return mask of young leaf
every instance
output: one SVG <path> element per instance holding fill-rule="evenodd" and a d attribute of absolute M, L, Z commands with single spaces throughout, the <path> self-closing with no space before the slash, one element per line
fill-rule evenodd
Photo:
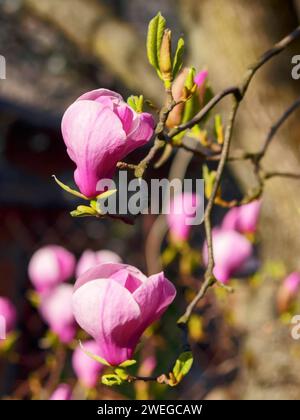
<path fill-rule="evenodd" d="M 148 59 L 151 65 L 159 72 L 159 65 L 158 61 L 160 48 L 164 31 L 165 30 L 166 22 L 163 16 L 159 12 L 150 22 L 148 27 L 147 42 L 147 53 Z"/>
<path fill-rule="evenodd" d="M 175 54 L 173 64 L 173 78 L 175 78 L 182 66 L 183 62 L 184 44 L 184 40 L 183 38 L 179 38 L 176 51 Z"/>
<path fill-rule="evenodd" d="M 143 95 L 137 96 L 131 95 L 127 100 L 128 105 L 135 111 L 138 113 L 144 112 L 143 111 L 143 105 L 144 99 Z"/>
<path fill-rule="evenodd" d="M 173 374 L 177 382 L 177 383 L 181 381 L 183 377 L 187 375 L 191 368 L 193 363 L 193 357 L 192 352 L 188 351 L 189 352 L 184 352 L 180 354 L 179 358 L 176 361 L 173 370 Z"/>

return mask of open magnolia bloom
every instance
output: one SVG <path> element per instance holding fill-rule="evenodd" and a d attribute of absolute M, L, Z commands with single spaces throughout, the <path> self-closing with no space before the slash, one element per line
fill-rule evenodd
<path fill-rule="evenodd" d="M 112 263 L 98 265 L 84 273 L 75 283 L 72 302 L 75 319 L 82 328 L 94 338 L 99 346 L 99 355 L 111 365 L 117 365 L 132 358 L 136 345 L 145 329 L 162 315 L 175 298 L 176 290 L 172 283 L 166 278 L 162 272 L 148 277 L 131 265 Z"/>
<path fill-rule="evenodd" d="M 118 93 L 105 89 L 99 89 L 86 93 L 77 99 L 66 111 L 62 120 L 62 134 L 70 157 L 75 163 L 77 167 L 74 173 L 74 179 L 82 194 L 89 198 L 93 198 L 103 191 L 97 191 L 97 183 L 103 179 L 111 179 L 116 169 L 116 164 L 135 149 L 144 145 L 151 139 L 154 127 L 154 121 L 151 115 L 147 113 L 137 113 L 128 105 Z"/>

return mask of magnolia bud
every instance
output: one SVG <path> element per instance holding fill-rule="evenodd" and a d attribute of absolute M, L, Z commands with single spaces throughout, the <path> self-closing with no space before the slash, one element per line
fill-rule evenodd
<path fill-rule="evenodd" d="M 172 79 L 172 68 L 171 45 L 171 32 L 168 28 L 164 32 L 161 45 L 159 57 L 159 68 L 163 79 L 165 83 L 166 87 L 170 87 Z"/>

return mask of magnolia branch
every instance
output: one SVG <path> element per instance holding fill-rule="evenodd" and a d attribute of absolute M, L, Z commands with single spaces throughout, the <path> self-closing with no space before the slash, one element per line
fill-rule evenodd
<path fill-rule="evenodd" d="M 241 102 L 245 96 L 251 81 L 257 71 L 272 58 L 282 51 L 300 36 L 300 26 L 297 29 L 283 39 L 272 48 L 262 55 L 257 62 L 249 68 L 240 87 L 237 87 L 239 94 L 235 91 L 232 108 L 227 126 L 222 150 L 216 174 L 215 182 L 205 210 L 204 219 L 206 236 L 208 251 L 208 263 L 204 277 L 204 281 L 195 297 L 187 307 L 185 312 L 178 321 L 179 324 L 186 324 L 190 318 L 191 314 L 198 303 L 203 297 L 211 286 L 217 282 L 213 274 L 214 260 L 212 238 L 211 214 L 215 201 L 226 162 L 228 158 L 229 152 L 236 116 Z M 298 106 L 298 101 L 295 103 L 279 121 L 279 122 L 272 131 L 271 140 L 278 129 L 285 120 Z M 215 97 L 215 105 L 229 93 L 225 94 L 229 90 L 225 90 L 220 94 Z M 196 125 L 206 114 L 198 114 L 198 117 L 193 119 Z"/>

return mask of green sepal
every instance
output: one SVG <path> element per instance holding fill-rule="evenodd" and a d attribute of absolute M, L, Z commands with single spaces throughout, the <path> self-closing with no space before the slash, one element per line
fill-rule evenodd
<path fill-rule="evenodd" d="M 62 189 L 71 194 L 79 198 L 81 198 L 85 200 L 89 200 L 90 199 L 78 191 L 71 188 L 65 184 L 60 181 L 55 175 L 52 175 L 52 176 L 56 182 Z"/>
<path fill-rule="evenodd" d="M 128 359 L 130 360 L 127 360 L 121 363 L 118 367 L 124 368 L 127 367 L 131 366 L 137 363 L 137 361 L 133 359 Z"/>
<path fill-rule="evenodd" d="M 123 382 L 123 381 L 118 375 L 114 374 L 106 374 L 108 375 L 103 375 L 101 379 L 102 384 L 106 385 L 107 386 L 121 385 Z"/>
<path fill-rule="evenodd" d="M 93 354 L 93 353 L 86 350 L 83 345 L 81 341 L 79 339 L 79 343 L 80 347 L 85 354 L 99 363 L 100 363 L 106 366 L 111 366 L 106 360 L 97 355 Z"/>

